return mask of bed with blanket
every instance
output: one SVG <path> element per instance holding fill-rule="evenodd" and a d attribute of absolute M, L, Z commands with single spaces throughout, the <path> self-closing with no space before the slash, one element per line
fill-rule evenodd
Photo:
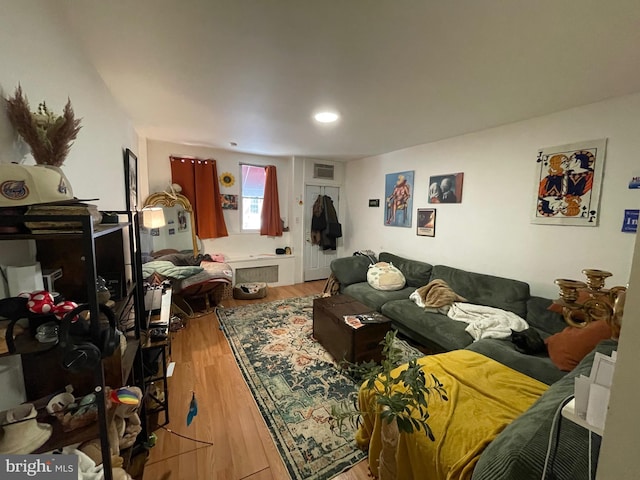
<path fill-rule="evenodd" d="M 151 283 L 156 284 L 168 279 L 171 283 L 174 296 L 181 297 L 186 300 L 193 298 L 204 298 L 207 310 L 209 308 L 211 298 L 215 301 L 220 299 L 225 288 L 232 284 L 233 274 L 231 267 L 223 262 L 215 261 L 210 255 L 201 255 L 194 257 L 190 254 L 177 253 L 167 254 L 157 257 L 153 260 L 142 265 L 143 278 Z"/>
<path fill-rule="evenodd" d="M 525 411 L 547 390 L 548 386 L 480 354 L 466 350 L 459 350 L 442 354 L 423 357 L 418 361 L 427 375 L 434 374 L 447 390 L 448 401 L 443 401 L 433 396 L 429 400 L 429 423 L 436 440 L 431 442 L 423 431 L 411 435 L 400 434 L 391 456 L 393 465 L 388 464 L 389 457 L 385 455 L 384 465 L 380 465 L 380 454 L 383 449 L 380 415 L 370 390 L 361 388 L 359 398 L 361 410 L 369 413 L 364 415 L 356 439 L 361 448 L 368 450 L 370 470 L 379 479 L 381 470 L 395 471 L 398 479 L 416 479 L 445 480 L 470 479 L 474 468 L 484 449 L 502 431 Z"/>

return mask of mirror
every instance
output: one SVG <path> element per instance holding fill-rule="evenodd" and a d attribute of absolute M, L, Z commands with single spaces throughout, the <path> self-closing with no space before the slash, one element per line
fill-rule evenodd
<path fill-rule="evenodd" d="M 155 252 L 168 249 L 174 249 L 181 252 L 188 251 L 193 251 L 194 257 L 198 255 L 198 246 L 195 231 L 195 215 L 190 201 L 184 195 L 162 192 L 151 194 L 145 201 L 140 224 L 141 248 L 143 255 L 151 256 Z M 164 226 L 153 228 L 145 227 L 145 213 L 147 213 L 147 219 L 156 220 L 155 212 L 150 211 L 147 207 L 161 207 L 164 215 Z M 150 227 L 154 227 L 150 222 L 146 222 Z"/>

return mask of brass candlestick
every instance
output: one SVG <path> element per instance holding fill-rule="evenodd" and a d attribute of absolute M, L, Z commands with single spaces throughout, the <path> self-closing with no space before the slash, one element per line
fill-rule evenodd
<path fill-rule="evenodd" d="M 595 269 L 585 269 L 581 271 L 587 278 L 587 282 L 564 279 L 556 279 L 555 283 L 560 287 L 560 298 L 553 302 L 564 307 L 562 312 L 565 320 L 569 325 L 580 328 L 584 327 L 593 321 L 604 320 L 610 325 L 613 338 L 617 339 L 619 336 L 626 292 L 626 287 L 620 286 L 614 287 L 608 290 L 604 288 L 606 279 L 613 275 L 609 272 Z M 580 292 L 585 292 L 589 295 L 586 300 L 579 302 Z"/>

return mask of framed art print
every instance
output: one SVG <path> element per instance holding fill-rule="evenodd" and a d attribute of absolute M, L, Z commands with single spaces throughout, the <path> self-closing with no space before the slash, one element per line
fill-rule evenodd
<path fill-rule="evenodd" d="M 420 236 L 435 237 L 436 217 L 436 209 L 428 208 L 422 209 L 417 209 L 417 235 Z"/>
<path fill-rule="evenodd" d="M 388 226 L 406 227 L 410 228 L 412 224 L 412 209 L 413 195 L 414 171 L 406 171 L 386 175 L 385 180 L 385 212 L 384 224 Z"/>
<path fill-rule="evenodd" d="M 126 211 L 137 211 L 138 202 L 137 193 L 137 157 L 131 150 L 127 148 L 124 153 L 125 182 L 126 202 Z"/>
<path fill-rule="evenodd" d="M 222 209 L 233 210 L 238 210 L 238 195 L 232 194 L 220 194 Z"/>
<path fill-rule="evenodd" d="M 540 149 L 536 160 L 535 177 L 536 199 L 532 215 L 532 223 L 541 224 L 581 226 L 598 226 L 600 194 L 605 157 L 606 139 L 600 139 Z"/>
<path fill-rule="evenodd" d="M 453 173 L 455 174 L 450 174 L 431 176 L 429 182 L 429 203 L 462 203 L 462 193 L 464 173 Z"/>

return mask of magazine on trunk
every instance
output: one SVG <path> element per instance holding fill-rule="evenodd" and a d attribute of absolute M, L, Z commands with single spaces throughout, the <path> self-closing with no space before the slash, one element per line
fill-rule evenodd
<path fill-rule="evenodd" d="M 350 315 L 344 315 L 344 321 L 348 324 L 354 328 L 359 328 L 365 324 L 384 323 L 390 321 L 388 318 L 378 312 L 370 312 L 370 313 Z"/>

